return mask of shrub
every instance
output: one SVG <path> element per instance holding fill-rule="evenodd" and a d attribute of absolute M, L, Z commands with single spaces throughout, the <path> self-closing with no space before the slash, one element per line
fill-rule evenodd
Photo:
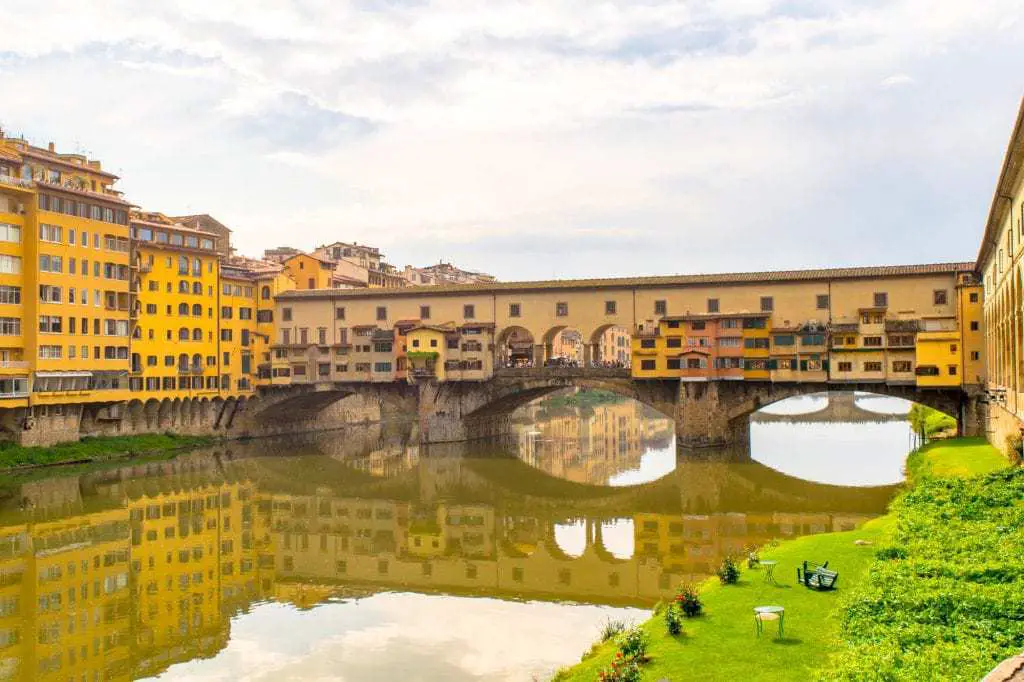
<path fill-rule="evenodd" d="M 619 620 L 614 620 L 608 619 L 601 628 L 600 641 L 602 642 L 606 642 L 614 638 L 620 634 L 625 630 L 627 625 L 625 621 Z"/>
<path fill-rule="evenodd" d="M 1020 465 L 1022 461 L 1022 454 L 1024 454 L 1024 438 L 1020 432 L 1010 434 L 1006 438 L 1006 448 L 1011 460 L 1014 465 Z"/>
<path fill-rule="evenodd" d="M 697 586 L 691 583 L 685 583 L 680 588 L 674 600 L 673 604 L 677 606 L 686 617 L 695 617 L 701 614 L 703 609 L 703 604 L 699 597 L 699 591 Z"/>
<path fill-rule="evenodd" d="M 616 655 L 609 667 L 599 672 L 598 677 L 599 682 L 638 682 L 641 678 L 642 672 L 639 661 L 635 658 L 626 657 L 620 650 Z"/>
<path fill-rule="evenodd" d="M 738 564 L 734 556 L 728 555 L 723 558 L 719 568 L 716 573 L 720 581 L 723 585 L 734 584 L 738 581 L 740 572 Z"/>
<path fill-rule="evenodd" d="M 880 560 L 887 560 L 906 559 L 908 555 L 906 549 L 901 547 L 889 546 L 891 547 L 880 548 L 876 553 L 876 558 Z"/>
<path fill-rule="evenodd" d="M 665 620 L 668 632 L 671 636 L 676 636 L 682 633 L 682 613 L 680 608 L 674 603 L 669 606 L 665 612 Z"/>
<path fill-rule="evenodd" d="M 648 644 L 648 636 L 640 626 L 635 625 L 621 633 L 619 641 L 619 648 L 624 657 L 628 659 L 638 659 L 642 661 L 645 658 Z"/>

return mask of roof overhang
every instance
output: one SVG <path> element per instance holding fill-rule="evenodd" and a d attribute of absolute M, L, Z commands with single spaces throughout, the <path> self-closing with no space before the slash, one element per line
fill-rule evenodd
<path fill-rule="evenodd" d="M 994 193 L 987 219 L 984 234 L 975 265 L 976 270 L 982 271 L 996 243 L 999 227 L 1012 205 L 1012 191 L 1021 178 L 1021 173 L 1024 168 L 1024 98 L 1022 98 L 1014 128 L 1010 138 Z"/>

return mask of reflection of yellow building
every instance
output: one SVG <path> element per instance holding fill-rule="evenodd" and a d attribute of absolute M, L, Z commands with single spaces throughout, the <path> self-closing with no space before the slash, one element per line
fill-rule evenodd
<path fill-rule="evenodd" d="M 24 679 L 42 680 L 93 679 L 132 680 L 130 654 L 132 646 L 130 572 L 130 542 L 128 518 L 123 508 L 29 524 L 32 543 L 29 555 L 32 566 L 25 576 L 21 608 L 22 620 L 31 615 L 31 630 L 22 633 L 30 650 L 22 660 L 30 667 Z"/>
<path fill-rule="evenodd" d="M 647 444 L 673 433 L 674 423 L 667 418 L 650 414 L 649 409 L 632 400 L 619 400 L 595 406 L 585 412 L 569 408 L 547 413 L 543 401 L 528 408 L 530 426 L 524 429 L 523 447 L 532 453 L 529 457 L 531 464 L 555 476 L 578 482 L 603 484 L 617 474 L 638 468 Z"/>

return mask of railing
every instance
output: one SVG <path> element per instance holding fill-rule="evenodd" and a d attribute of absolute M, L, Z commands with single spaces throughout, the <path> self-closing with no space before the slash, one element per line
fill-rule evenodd
<path fill-rule="evenodd" d="M 21 360 L 2 360 L 0 363 L 0 368 L 21 369 L 27 369 L 29 366 L 29 361 Z"/>
<path fill-rule="evenodd" d="M 14 392 L 0 392 L 0 399 L 19 398 L 25 398 L 29 395 L 28 391 L 16 391 Z"/>
<path fill-rule="evenodd" d="M 25 188 L 33 188 L 33 181 L 6 175 L 0 175 L 0 183 Z"/>
<path fill-rule="evenodd" d="M 630 368 L 608 367 L 551 367 L 515 368 L 499 368 L 494 371 L 494 377 L 517 378 L 542 377 L 570 377 L 630 378 L 631 372 Z"/>

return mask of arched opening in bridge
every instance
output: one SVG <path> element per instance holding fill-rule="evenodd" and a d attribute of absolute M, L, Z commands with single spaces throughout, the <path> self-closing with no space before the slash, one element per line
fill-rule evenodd
<path fill-rule="evenodd" d="M 589 339 L 591 364 L 595 366 L 629 368 L 631 356 L 631 332 L 627 327 L 619 325 L 604 325 L 595 330 Z"/>
<path fill-rule="evenodd" d="M 956 418 L 931 407 L 913 402 L 899 395 L 848 391 L 832 391 L 791 397 L 765 406 L 750 415 L 750 453 L 753 460 L 792 476 L 815 482 L 850 486 L 886 485 L 903 480 L 906 456 L 922 443 L 919 424 L 929 431 L 928 437 L 944 437 L 957 434 Z M 930 394 L 921 394 L 925 399 L 932 400 Z"/>
<path fill-rule="evenodd" d="M 597 486 L 622 487 L 645 484 L 670 474 L 676 466 L 675 424 L 672 419 L 635 399 L 598 387 L 567 386 L 525 403 L 511 414 L 518 456 L 525 462 L 551 476 L 575 483 Z"/>
<path fill-rule="evenodd" d="M 497 366 L 503 368 L 528 368 L 537 366 L 542 362 L 536 357 L 539 353 L 534 338 L 531 332 L 522 326 L 511 326 L 502 330 L 497 340 L 496 348 L 497 358 Z"/>
<path fill-rule="evenodd" d="M 551 367 L 584 367 L 589 364 L 591 347 L 585 341 L 584 336 L 579 329 L 565 326 L 557 326 L 550 329 L 543 337 L 544 355 L 544 366 Z"/>

